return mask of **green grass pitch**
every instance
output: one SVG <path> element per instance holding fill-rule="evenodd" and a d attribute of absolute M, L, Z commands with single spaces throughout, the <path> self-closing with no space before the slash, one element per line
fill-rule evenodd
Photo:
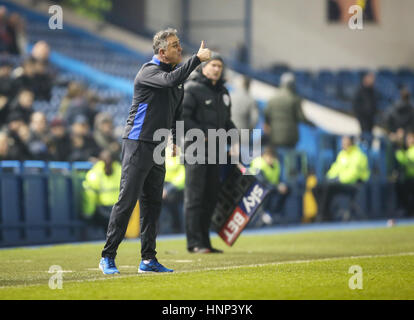
<path fill-rule="evenodd" d="M 221 300 L 246 299 L 414 299 L 414 226 L 398 226 L 390 228 L 381 228 L 345 231 L 328 231 L 263 235 L 242 235 L 233 247 L 228 249 L 218 237 L 213 237 L 213 246 L 226 250 L 224 254 L 201 255 L 186 253 L 184 239 L 158 241 L 158 261 L 176 270 L 174 274 L 137 274 L 140 244 L 136 241 L 126 241 L 121 244 L 116 261 L 122 275 L 105 276 L 97 268 L 103 243 L 62 245 L 34 248 L 25 248 L 0 250 L 0 299 L 181 299 L 217 299 Z M 49 278 L 55 274 L 48 273 L 51 265 L 62 266 L 62 289 L 49 289 Z M 350 290 L 349 283 L 353 274 L 349 273 L 350 267 L 355 265 L 362 267 L 362 289 Z"/>

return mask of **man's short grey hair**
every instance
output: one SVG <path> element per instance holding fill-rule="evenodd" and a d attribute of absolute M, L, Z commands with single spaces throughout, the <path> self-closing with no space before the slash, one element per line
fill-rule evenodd
<path fill-rule="evenodd" d="M 172 28 L 167 28 L 156 33 L 153 39 L 153 48 L 154 54 L 158 54 L 160 49 L 162 49 L 166 50 L 168 45 L 168 43 L 167 38 L 171 36 L 177 36 L 177 30 Z"/>

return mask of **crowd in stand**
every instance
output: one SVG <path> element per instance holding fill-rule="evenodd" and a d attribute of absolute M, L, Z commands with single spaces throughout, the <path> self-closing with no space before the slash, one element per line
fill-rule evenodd
<path fill-rule="evenodd" d="M 97 113 L 95 106 L 102 100 L 82 84 L 77 82 L 72 82 L 67 85 L 67 94 L 62 100 L 55 118 L 48 122 L 46 114 L 32 109 L 35 101 L 50 101 L 53 87 L 58 81 L 58 72 L 49 62 L 50 50 L 49 45 L 44 41 L 37 42 L 30 53 L 26 54 L 25 49 L 24 22 L 22 18 L 15 14 L 8 15 L 5 7 L 0 7 L 0 146 L 0 160 L 86 161 L 98 159 L 100 151 L 109 149 L 116 160 L 120 156 L 120 145 L 118 139 L 114 137 L 112 119 L 109 114 Z M 15 66 L 15 61 L 22 61 L 19 65 Z"/>

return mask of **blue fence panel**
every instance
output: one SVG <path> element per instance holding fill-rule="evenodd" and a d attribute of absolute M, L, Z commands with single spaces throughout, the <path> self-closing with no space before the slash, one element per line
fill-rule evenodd
<path fill-rule="evenodd" d="M 13 243 L 16 244 L 21 242 L 23 237 L 22 218 L 23 209 L 21 201 L 22 195 L 22 183 L 20 173 L 20 162 L 16 166 L 3 160 L 0 166 L 1 170 L 0 179 L 0 243 L 5 244 Z"/>
<path fill-rule="evenodd" d="M 23 164 L 23 172 L 22 176 L 23 182 L 23 203 L 24 221 L 26 225 L 26 240 L 30 243 L 41 243 L 45 242 L 50 234 L 50 230 L 47 226 L 49 219 L 48 196 L 48 189 L 46 167 L 46 163 L 39 161 L 25 161 Z"/>
<path fill-rule="evenodd" d="M 74 240 L 74 231 L 72 225 L 74 220 L 72 196 L 72 181 L 70 173 L 70 164 L 66 162 L 51 162 L 48 167 L 50 172 L 49 174 L 48 183 L 49 201 L 51 229 L 51 240 L 56 241 L 63 241 Z"/>

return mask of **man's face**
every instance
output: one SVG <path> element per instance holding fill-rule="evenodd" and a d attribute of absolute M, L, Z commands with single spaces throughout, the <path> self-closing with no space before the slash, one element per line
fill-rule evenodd
<path fill-rule="evenodd" d="M 370 88 L 374 86 L 375 82 L 375 75 L 372 73 L 368 73 L 370 74 L 367 74 L 364 78 L 363 82 L 364 86 Z"/>
<path fill-rule="evenodd" d="M 219 60 L 212 60 L 205 65 L 202 70 L 203 74 L 209 79 L 213 81 L 218 81 L 221 77 L 223 70 L 223 63 Z"/>
<path fill-rule="evenodd" d="M 85 136 L 87 135 L 89 131 L 89 127 L 88 124 L 84 123 L 80 123 L 76 122 L 77 123 L 73 123 L 71 127 L 71 130 L 74 135 Z"/>
<path fill-rule="evenodd" d="M 24 91 L 20 93 L 19 98 L 18 100 L 20 105 L 25 108 L 31 108 L 34 101 L 34 94 L 30 91 Z"/>
<path fill-rule="evenodd" d="M 50 129 L 53 136 L 58 137 L 63 137 L 65 133 L 65 127 L 60 125 L 56 125 L 56 126 L 51 127 L 51 129 Z"/>
<path fill-rule="evenodd" d="M 31 121 L 31 129 L 36 132 L 41 133 L 45 132 L 47 129 L 47 120 L 44 114 L 37 112 L 33 114 Z"/>
<path fill-rule="evenodd" d="M 160 53 L 165 63 L 175 65 L 179 64 L 182 60 L 182 50 L 179 39 L 177 36 L 171 36 L 167 38 L 168 45 L 166 50 L 162 49 L 160 49 Z"/>

